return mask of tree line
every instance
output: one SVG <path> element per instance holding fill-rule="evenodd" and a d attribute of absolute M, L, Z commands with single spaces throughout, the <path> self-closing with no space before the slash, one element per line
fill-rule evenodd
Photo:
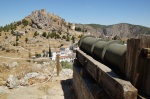
<path fill-rule="evenodd" d="M 5 26 L 1 26 L 0 28 L 0 32 L 4 31 L 5 32 L 9 32 L 9 30 L 13 30 L 11 31 L 16 30 L 17 26 L 21 25 L 22 23 L 24 27 L 25 26 L 29 25 L 29 22 L 25 19 L 22 20 L 17 22 L 15 22 L 11 23 L 7 25 L 7 23 Z"/>

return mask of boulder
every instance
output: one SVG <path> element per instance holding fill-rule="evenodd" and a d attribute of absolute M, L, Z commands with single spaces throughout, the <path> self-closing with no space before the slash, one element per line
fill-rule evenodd
<path fill-rule="evenodd" d="M 10 92 L 9 91 L 7 87 L 5 86 L 0 86 L 0 96 L 3 94 Z"/>
<path fill-rule="evenodd" d="M 26 79 L 23 79 L 19 80 L 19 85 L 21 86 L 25 86 L 29 85 L 28 80 Z"/>
<path fill-rule="evenodd" d="M 18 84 L 18 79 L 12 75 L 9 75 L 9 78 L 7 79 L 6 86 L 11 89 L 16 87 Z"/>
<path fill-rule="evenodd" d="M 24 79 L 28 80 L 28 79 L 39 76 L 41 74 L 34 72 L 30 73 L 29 73 L 25 75 Z"/>
<path fill-rule="evenodd" d="M 11 66 L 10 67 L 10 68 L 14 68 L 20 65 L 18 65 L 18 62 L 17 62 L 13 62 Z"/>

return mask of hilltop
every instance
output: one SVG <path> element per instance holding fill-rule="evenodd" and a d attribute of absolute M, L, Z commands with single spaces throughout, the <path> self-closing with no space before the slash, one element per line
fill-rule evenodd
<path fill-rule="evenodd" d="M 62 18 L 57 15 L 48 12 L 44 9 L 40 10 L 38 10 L 34 11 L 23 19 L 19 21 L 11 23 L 3 27 L 0 27 L 0 48 L 3 48 L 11 50 L 16 50 L 16 51 L 20 49 L 19 46 L 32 51 L 30 52 L 36 53 L 40 53 L 44 50 L 48 50 L 48 47 L 50 44 L 51 48 L 54 48 L 58 49 L 63 46 L 68 46 L 68 47 L 79 40 L 79 38 L 82 33 L 77 31 L 75 31 L 75 25 L 74 23 L 70 23 L 66 21 Z"/>

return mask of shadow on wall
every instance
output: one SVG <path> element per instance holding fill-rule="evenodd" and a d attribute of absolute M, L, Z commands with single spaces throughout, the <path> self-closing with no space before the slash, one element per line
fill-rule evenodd
<path fill-rule="evenodd" d="M 76 99 L 76 97 L 73 87 L 73 83 L 72 79 L 66 79 L 68 80 L 63 80 L 62 79 L 61 84 L 64 94 L 64 99 Z"/>

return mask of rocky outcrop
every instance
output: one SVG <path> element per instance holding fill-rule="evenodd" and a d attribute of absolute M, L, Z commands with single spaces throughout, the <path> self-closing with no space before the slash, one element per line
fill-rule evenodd
<path fill-rule="evenodd" d="M 53 29 L 54 27 L 53 26 L 53 22 L 57 22 L 59 20 L 60 22 L 61 18 L 59 16 L 46 12 L 46 10 L 44 9 L 40 10 L 37 10 L 33 12 L 32 13 L 29 17 L 30 18 L 32 22 L 31 26 L 33 27 L 31 28 L 40 29 L 48 29 L 46 30 L 50 29 Z M 59 22 L 56 24 L 59 25 Z"/>
<path fill-rule="evenodd" d="M 135 36 L 139 34 L 145 34 L 149 33 L 150 35 L 150 31 L 148 32 L 147 30 L 143 30 L 145 27 L 134 25 L 123 23 L 119 24 L 118 24 L 106 27 L 104 30 L 105 34 L 111 36 L 112 35 L 113 36 L 117 36 L 115 35 L 122 37 L 131 37 Z"/>
<path fill-rule="evenodd" d="M 11 89 L 16 87 L 18 84 L 18 79 L 12 75 L 11 74 L 7 80 L 6 86 Z"/>
<path fill-rule="evenodd" d="M 46 10 L 37 10 L 39 11 L 32 12 L 31 17 L 32 23 L 32 27 L 42 29 L 47 28 L 45 27 L 50 27 L 51 26 L 52 18 L 51 20 L 51 15 L 46 12 Z"/>

